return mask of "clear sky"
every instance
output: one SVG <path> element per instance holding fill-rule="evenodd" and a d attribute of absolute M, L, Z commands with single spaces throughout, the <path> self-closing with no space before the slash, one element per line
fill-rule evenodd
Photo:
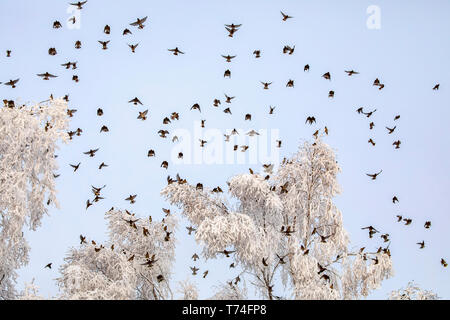
<path fill-rule="evenodd" d="M 21 78 L 16 89 L 0 86 L 0 97 L 28 102 L 46 100 L 51 92 L 56 96 L 70 95 L 70 107 L 78 110 L 71 122 L 71 129 L 82 128 L 84 133 L 58 152 L 60 168 L 57 186 L 61 208 L 51 210 L 38 231 L 26 234 L 32 248 L 30 264 L 20 271 L 19 286 L 33 278 L 45 296 L 55 294 L 57 271 L 69 247 L 78 245 L 80 233 L 98 241 L 104 240 L 106 228 L 103 213 L 111 207 L 131 209 L 138 214 L 162 218 L 161 208 L 169 206 L 158 193 L 166 184 L 166 176 L 178 173 L 192 182 L 200 181 L 209 187 L 223 186 L 229 177 L 248 170 L 250 164 L 194 165 L 170 165 L 167 171 L 159 166 L 162 160 L 169 160 L 174 144 L 158 137 L 157 131 L 162 128 L 194 131 L 195 121 L 207 118 L 206 127 L 225 131 L 233 128 L 276 130 L 283 142 L 279 157 L 293 155 L 302 140 L 309 139 L 314 131 L 326 125 L 331 133 L 325 139 L 336 151 L 342 170 L 339 179 L 343 192 L 336 199 L 352 241 L 352 248 L 378 248 L 381 239 L 369 240 L 362 227 L 370 225 L 390 234 L 395 273 L 371 298 L 384 299 L 391 290 L 403 287 L 411 280 L 450 299 L 450 270 L 440 267 L 442 256 L 450 262 L 449 146 L 450 46 L 448 38 L 450 5 L 449 1 L 366 1 L 362 0 L 326 1 L 121 1 L 89 0 L 81 13 L 79 29 L 69 29 L 65 22 L 70 16 L 67 2 L 53 0 L 23 1 L 1 0 L 0 5 L 0 82 Z M 180 220 L 175 280 L 190 278 L 191 254 L 201 251 L 185 231 L 186 221 Z M 213 286 L 234 276 L 225 261 L 199 263 L 201 270 L 210 269 L 208 277 L 195 279 L 201 290 L 201 297 L 209 297 Z M 104 185 L 104 200 L 85 211 L 85 201 L 91 197 L 90 186 Z M 380 29 L 369 29 L 367 8 L 374 4 L 380 9 Z M 369 120 L 355 111 L 362 106 L 367 110 L 378 109 L 371 119 L 376 127 L 369 131 Z M 233 39 L 227 36 L 224 23 L 243 23 Z M 174 111 L 180 112 L 180 121 L 164 127 L 161 120 Z M 128 25 L 138 17 L 148 16 L 145 29 L 139 30 Z M 224 93 L 236 97 L 230 105 L 233 115 L 224 114 Z M 405 226 L 396 222 L 397 213 L 414 219 L 412 225 Z M 46 71 L 58 75 L 58 79 L 43 81 L 35 75 Z M 78 70 L 66 70 L 59 65 L 68 61 L 78 61 Z M 149 109 L 149 119 L 143 122 L 136 119 L 138 110 Z M 296 45 L 294 55 L 282 55 L 283 45 Z M 177 46 L 187 54 L 176 57 L 166 50 Z M 138 201 L 131 207 L 123 199 L 136 192 Z M 136 107 L 126 102 L 137 95 L 145 107 Z M 381 92 L 371 85 L 377 77 L 386 85 Z M 383 173 L 373 182 L 365 175 L 381 169 Z M 97 40 L 111 40 L 109 50 L 103 51 Z M 90 158 L 81 152 L 99 147 L 96 157 Z M 318 125 L 305 125 L 305 117 L 314 115 Z M 202 114 L 188 109 L 196 102 L 202 106 Z M 280 10 L 295 17 L 282 23 Z M 343 71 L 355 69 L 361 73 L 349 78 Z M 223 71 L 228 68 L 232 71 L 232 79 L 223 79 Z M 273 82 L 270 90 L 263 90 L 260 81 Z M 214 97 L 223 100 L 219 109 L 212 107 Z M 227 64 L 220 54 L 238 56 Z M 78 162 L 82 164 L 75 175 L 69 165 Z M 149 148 L 155 149 L 157 158 L 145 157 Z M 54 19 L 64 24 L 58 31 L 52 28 Z M 433 221 L 430 231 L 422 228 L 426 219 Z M 111 25 L 111 36 L 102 33 L 105 24 Z M 50 57 L 47 52 L 50 47 L 55 47 L 59 54 Z M 140 44 L 133 55 L 126 44 Z M 395 134 L 388 135 L 385 126 L 396 126 Z M 421 251 L 416 244 L 423 239 L 428 247 Z M 96 168 L 103 160 L 110 166 L 100 171 Z M 284 87 L 289 79 L 295 79 L 295 88 Z M 124 27 L 129 27 L 133 35 L 121 36 Z M 82 40 L 83 48 L 75 51 L 75 40 Z M 392 142 L 401 139 L 400 150 L 394 150 Z M 261 49 L 261 59 L 255 59 L 251 52 Z M 273 116 L 268 115 L 269 104 L 277 107 Z M 104 117 L 96 117 L 97 107 L 103 107 Z M 98 133 L 104 124 L 110 128 L 110 133 Z M 331 72 L 331 82 L 320 77 L 326 72 Z M 54 263 L 53 270 L 42 269 L 49 261 Z M 253 121 L 243 121 L 246 113 L 252 113 Z M 393 194 L 398 196 L 400 204 L 392 205 Z M 71 81 L 73 73 L 79 75 L 80 83 Z M 335 99 L 327 98 L 329 89 L 335 91 Z M 304 64 L 310 64 L 310 73 L 303 73 Z M 370 137 L 377 143 L 374 148 L 366 142 Z M 12 58 L 6 58 L 6 49 L 12 49 Z M 431 90 L 436 83 L 442 84 L 439 91 Z M 394 123 L 393 119 L 398 113 L 402 118 Z"/>

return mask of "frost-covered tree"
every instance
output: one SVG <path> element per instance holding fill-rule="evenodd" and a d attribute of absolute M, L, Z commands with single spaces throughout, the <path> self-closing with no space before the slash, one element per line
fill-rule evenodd
<path fill-rule="evenodd" d="M 285 159 L 276 173 L 272 173 L 273 166 L 265 166 L 266 175 L 256 173 L 242 174 L 231 178 L 228 182 L 230 197 L 223 196 L 218 188 L 210 190 L 200 185 L 191 185 L 181 178 L 175 180 L 169 179 L 169 183 L 161 192 L 171 204 L 177 205 L 188 219 L 197 229 L 195 237 L 197 241 L 203 245 L 203 255 L 208 259 L 224 256 L 231 256 L 242 269 L 241 276 L 249 276 L 262 298 L 327 299 L 354 299 L 367 296 L 371 290 L 378 288 L 383 280 L 391 276 L 392 268 L 389 248 L 380 248 L 371 253 L 360 249 L 353 253 L 349 248 L 349 239 L 343 227 L 342 216 L 332 201 L 339 192 L 337 177 L 340 170 L 333 150 L 320 139 L 316 139 L 313 143 L 305 143 L 291 159 Z M 278 277 L 282 281 L 284 289 L 274 287 Z M 233 283 L 238 283 L 239 275 Z"/>
<path fill-rule="evenodd" d="M 23 234 L 24 227 L 34 230 L 39 227 L 43 215 L 47 213 L 47 205 L 52 204 L 57 205 L 55 190 L 54 174 L 58 167 L 55 158 L 55 153 L 58 141 L 68 141 L 67 129 L 68 125 L 67 104 L 63 99 L 55 99 L 43 104 L 15 107 L 13 101 L 5 103 L 5 107 L 0 109 L 0 253 L 0 299 L 10 299 L 17 296 L 14 287 L 17 275 L 15 270 L 27 264 L 29 256 L 29 246 Z"/>
<path fill-rule="evenodd" d="M 175 254 L 175 240 L 173 233 L 177 225 L 177 219 L 173 216 L 169 215 L 159 222 L 152 221 L 151 217 L 145 219 L 137 217 L 130 212 L 111 209 L 105 216 L 108 222 L 109 237 L 106 243 L 102 244 L 80 237 L 81 243 L 79 248 L 72 248 L 60 269 L 61 277 L 57 280 L 61 291 L 59 299 L 68 299 L 97 300 L 102 299 L 113 300 L 133 299 L 154 300 L 174 298 L 169 285 Z"/>
<path fill-rule="evenodd" d="M 410 282 L 405 289 L 395 290 L 390 293 L 389 300 L 436 300 L 440 299 L 437 294 L 432 291 L 422 289 L 416 285 L 412 282 Z"/>

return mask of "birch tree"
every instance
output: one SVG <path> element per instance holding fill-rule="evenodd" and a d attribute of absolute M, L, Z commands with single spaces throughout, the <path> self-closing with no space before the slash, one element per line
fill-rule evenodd
<path fill-rule="evenodd" d="M 271 165 L 265 166 L 265 173 L 239 174 L 228 181 L 228 197 L 214 189 L 207 189 L 199 185 L 192 185 L 183 179 L 168 179 L 168 185 L 161 192 L 171 204 L 177 206 L 197 230 L 194 238 L 203 246 L 203 254 L 206 259 L 213 259 L 222 256 L 231 256 L 243 271 L 233 282 L 238 283 L 241 277 L 248 277 L 263 299 L 355 299 L 368 296 L 371 291 L 379 287 L 382 281 L 393 274 L 389 248 L 380 247 L 371 251 L 360 249 L 351 252 L 348 235 L 343 226 L 342 215 L 333 202 L 333 198 L 340 192 L 336 177 L 340 170 L 333 150 L 319 138 L 312 143 L 307 142 L 289 159 L 285 159 L 275 174 Z M 274 287 L 281 281 L 283 288 Z"/>
<path fill-rule="evenodd" d="M 34 231 L 39 227 L 43 216 L 48 212 L 48 205 L 57 205 L 54 174 L 58 168 L 55 153 L 59 141 L 66 142 L 68 138 L 67 129 L 68 125 L 67 104 L 63 99 L 55 99 L 43 104 L 15 107 L 13 101 L 5 101 L 5 107 L 0 109 L 0 253 L 0 299 L 10 299 L 16 297 L 15 282 L 17 278 L 16 270 L 28 263 L 30 248 L 23 234 L 24 226 Z"/>

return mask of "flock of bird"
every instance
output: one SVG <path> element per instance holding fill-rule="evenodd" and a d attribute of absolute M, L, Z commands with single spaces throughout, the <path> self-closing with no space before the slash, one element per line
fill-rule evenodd
<path fill-rule="evenodd" d="M 106 186 L 100 187 L 92 187 L 92 192 L 95 198 L 86 200 L 86 210 L 102 199 L 101 192 Z M 368 231 L 369 238 L 373 238 L 375 234 L 379 233 L 384 242 L 390 242 L 389 233 L 382 233 L 372 226 L 361 228 Z M 371 118 L 377 110 L 365 111 L 362 106 L 355 111 L 370 120 L 369 130 L 373 129 L 375 125 Z M 233 38 L 243 24 L 232 24 L 224 25 L 229 37 Z M 144 29 L 147 17 L 137 19 L 128 24 L 138 30 Z M 173 112 L 162 120 L 163 125 L 167 125 L 178 120 L 180 116 L 177 112 Z M 222 111 L 227 114 L 233 114 L 230 107 L 235 97 L 226 95 L 224 102 L 227 107 Z M 145 265 L 152 267 L 157 260 L 154 255 L 150 256 L 147 252 Z M 44 80 L 50 80 L 58 76 L 48 72 L 36 74 Z M 179 47 L 167 49 L 172 55 L 177 56 L 186 54 Z M 60 64 L 66 69 L 76 70 L 78 66 L 76 61 Z M 397 222 L 404 222 L 405 226 L 411 225 L 413 219 L 397 215 Z M 282 54 L 294 55 L 295 46 L 283 46 Z M 71 139 L 84 133 L 81 127 L 67 133 Z M 148 110 L 138 111 L 137 119 L 143 121 L 147 120 Z M 3 84 L 15 89 L 20 79 L 11 79 Z M 144 106 L 139 97 L 134 97 L 127 102 L 136 106 Z M 167 183 L 187 183 L 177 174 L 176 181 L 168 175 Z M 80 10 L 84 9 L 88 0 L 70 4 Z M 225 141 L 230 143 L 230 137 L 240 133 L 234 128 L 229 134 L 224 134 Z M 249 149 L 248 145 L 234 145 L 233 150 L 245 152 Z M 100 148 L 94 148 L 83 153 L 90 157 L 95 157 Z M 373 81 L 373 86 L 381 90 L 386 86 L 377 78 Z M 371 180 L 375 180 L 383 172 L 381 168 L 378 172 L 366 174 Z M 315 116 L 311 115 L 306 118 L 305 124 L 313 125 L 317 122 Z M 102 50 L 108 50 L 109 40 L 98 40 Z M 397 125 L 385 126 L 388 135 L 393 134 L 397 129 Z M 132 194 L 125 198 L 131 205 L 136 202 L 137 194 Z M 159 130 L 158 135 L 164 139 L 169 137 L 170 132 L 166 130 Z M 262 89 L 269 90 L 272 82 L 261 81 Z M 237 55 L 221 55 L 230 64 Z M 294 17 L 281 12 L 281 20 L 285 22 Z M 201 106 L 196 102 L 189 110 L 201 112 Z M 263 164 L 266 173 L 271 173 L 273 168 L 272 164 Z M 261 50 L 253 50 L 254 59 L 261 59 Z M 212 104 L 217 109 L 222 103 L 221 99 L 215 98 Z M 348 76 L 354 76 L 360 73 L 354 70 L 344 70 Z M 146 157 L 155 157 L 157 152 L 153 149 L 149 149 Z M 81 161 L 76 164 L 70 164 L 74 172 L 80 169 Z M 103 30 L 105 35 L 110 35 L 111 31 L 110 25 L 106 25 Z M 14 107 L 14 101 L 4 100 L 5 107 Z M 197 275 L 200 269 L 196 266 L 191 266 L 192 275 Z M 133 54 L 138 47 L 139 43 L 134 44 L 128 44 Z M 234 251 L 226 250 L 219 252 L 228 258 Z M 77 110 L 68 108 L 67 113 L 69 117 L 73 117 Z M 169 165 L 168 160 L 162 160 L 160 167 L 167 169 Z M 124 220 L 124 222 L 137 229 L 135 224 L 136 220 Z M 294 88 L 294 80 L 289 79 L 286 84 L 287 88 Z M 49 48 L 48 55 L 58 55 L 56 48 Z M 331 81 L 331 75 L 329 71 L 321 76 L 326 80 Z M 99 133 L 106 133 L 110 130 L 107 125 L 103 125 Z M 165 240 L 169 242 L 171 232 L 164 226 L 166 234 Z M 223 78 L 231 78 L 231 70 L 227 69 L 224 73 Z M 53 28 L 58 29 L 62 28 L 60 21 L 54 21 Z M 401 141 L 397 140 L 392 143 L 396 150 L 400 148 Z M 124 37 L 132 33 L 131 29 L 125 28 L 122 33 Z M 196 231 L 195 227 L 190 226 L 186 228 L 189 235 Z M 191 257 L 194 263 L 201 258 L 195 252 Z M 252 130 L 245 134 L 249 136 L 260 135 L 257 131 Z M 83 43 L 79 40 L 75 42 L 75 49 L 80 49 Z M 209 142 L 201 139 L 198 144 L 203 148 Z M 245 121 L 252 121 L 252 114 L 245 114 Z M 425 249 L 425 242 L 421 241 L 417 243 L 420 249 Z M 102 118 L 104 111 L 98 107 L 97 116 Z M 109 166 L 102 161 L 98 168 L 100 170 Z M 270 106 L 268 114 L 273 115 L 275 111 L 275 107 Z M 376 143 L 373 138 L 369 138 L 368 143 L 375 147 Z M 426 221 L 423 228 L 430 229 L 431 221 Z M 310 72 L 310 67 L 307 63 L 303 68 L 304 72 Z M 221 193 L 222 189 L 218 185 L 212 192 Z M 312 133 L 315 138 L 319 136 L 321 128 Z M 331 100 L 334 96 L 335 91 L 329 91 L 328 96 Z M 392 201 L 395 204 L 399 202 L 398 196 L 393 196 Z M 282 140 L 276 140 L 276 147 L 281 148 Z M 80 235 L 81 244 L 86 243 L 86 237 Z M 389 254 L 389 244 L 387 248 L 379 248 L 379 252 L 383 250 Z M 400 115 L 396 115 L 393 119 L 394 124 L 400 119 Z M 447 267 L 447 263 L 442 257 L 441 262 L 442 266 Z M 75 24 L 77 20 L 75 16 L 68 20 Z M 281 186 L 281 192 L 287 192 L 287 186 Z M 235 262 L 231 262 L 228 268 L 236 268 Z M 162 208 L 167 217 L 171 210 Z M 203 279 L 210 273 L 206 269 L 203 273 Z M 238 275 L 234 280 L 235 285 L 241 280 Z M 6 56 L 11 57 L 12 51 L 7 49 Z M 72 80 L 78 82 L 78 75 L 73 75 Z M 200 126 L 204 127 L 206 120 L 202 118 Z M 323 134 L 328 135 L 328 129 L 325 125 Z M 199 182 L 196 189 L 203 189 L 203 185 Z M 431 89 L 439 91 L 439 83 Z M 44 267 L 51 269 L 53 263 L 49 263 Z M 179 137 L 173 136 L 171 141 L 176 142 Z M 280 231 L 289 235 L 290 229 Z M 133 261 L 135 255 L 131 255 L 128 260 Z M 179 152 L 178 158 L 183 158 L 183 153 Z M 281 263 L 285 263 L 283 257 L 279 257 Z M 263 257 L 262 265 L 268 265 Z M 65 95 L 64 99 L 69 102 L 69 96 Z M 364 252 L 364 247 L 360 249 L 360 253 Z M 135 215 L 126 211 L 131 217 Z M 100 246 L 96 251 L 104 248 Z M 249 173 L 253 173 L 252 168 Z M 55 178 L 59 176 L 55 174 Z"/>

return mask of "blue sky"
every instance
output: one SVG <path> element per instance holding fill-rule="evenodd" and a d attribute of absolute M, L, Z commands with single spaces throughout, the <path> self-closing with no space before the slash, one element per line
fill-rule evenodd
<path fill-rule="evenodd" d="M 0 96 L 28 102 L 45 100 L 52 93 L 56 96 L 70 95 L 70 107 L 78 110 L 71 122 L 71 129 L 82 128 L 85 133 L 58 151 L 60 168 L 57 187 L 61 208 L 51 210 L 38 231 L 26 234 L 32 247 L 30 264 L 20 271 L 19 285 L 34 278 L 44 295 L 56 294 L 57 269 L 69 247 L 78 245 L 80 233 L 100 241 L 106 239 L 103 213 L 111 207 L 130 208 L 124 200 L 129 194 L 138 194 L 137 203 L 130 209 L 139 214 L 161 218 L 161 207 L 169 207 L 159 195 L 168 174 L 174 175 L 178 172 L 192 182 L 200 181 L 209 186 L 224 186 L 229 177 L 248 170 L 249 165 L 172 165 L 167 171 L 159 167 L 162 160 L 169 160 L 173 144 L 158 137 L 156 132 L 164 127 L 161 120 L 175 111 L 180 113 L 180 121 L 167 127 L 169 131 L 179 128 L 194 131 L 194 121 L 207 118 L 207 127 L 225 131 L 233 128 L 277 130 L 283 142 L 280 157 L 292 155 L 302 140 L 309 139 L 315 130 L 326 125 L 331 133 L 326 140 L 336 151 L 342 170 L 339 179 L 343 192 L 335 201 L 341 211 L 354 248 L 380 246 L 380 240 L 369 240 L 361 227 L 372 225 L 391 235 L 395 276 L 370 298 L 384 299 L 390 291 L 405 286 L 411 279 L 424 288 L 435 290 L 441 297 L 450 298 L 450 273 L 439 264 L 441 256 L 450 261 L 448 225 L 450 225 L 448 191 L 450 186 L 448 159 L 450 142 L 446 120 L 449 116 L 450 44 L 444 35 L 450 28 L 449 1 L 379 1 L 169 1 L 165 2 L 89 0 L 81 14 L 80 29 L 67 29 L 65 21 L 70 17 L 66 1 L 4 1 L 0 1 L 0 50 L 1 82 L 21 77 L 16 89 L 1 85 Z M 179 280 L 189 277 L 192 253 L 201 251 L 185 231 L 186 221 L 181 220 L 174 279 Z M 201 290 L 201 297 L 209 297 L 213 286 L 234 276 L 223 261 L 213 261 L 199 267 L 210 271 L 207 279 L 195 279 Z M 90 186 L 104 185 L 105 200 L 85 211 L 85 201 L 91 197 Z M 381 11 L 380 30 L 368 29 L 366 8 L 376 4 Z M 232 117 L 211 106 L 214 98 L 224 100 L 224 93 L 237 97 L 231 106 Z M 372 118 L 376 128 L 369 130 L 369 120 L 355 112 L 361 105 L 367 110 L 378 109 Z M 234 38 L 228 38 L 224 23 L 243 23 Z M 144 30 L 129 27 L 129 23 L 144 15 L 149 17 Z M 398 224 L 394 218 L 398 214 L 415 219 L 411 227 Z M 56 80 L 43 81 L 35 75 L 48 71 L 59 76 Z M 394 126 L 393 117 L 401 114 L 396 132 L 389 136 L 384 126 Z M 149 120 L 142 122 L 137 120 L 137 110 L 149 109 Z M 66 70 L 59 65 L 68 61 L 78 61 L 78 70 Z M 284 45 L 296 45 L 295 53 L 291 56 L 280 53 Z M 175 58 L 166 50 L 177 46 L 187 54 Z M 126 102 L 137 95 L 145 105 L 138 108 Z M 386 85 L 381 92 L 371 85 L 377 76 Z M 304 120 L 312 114 L 317 118 L 317 126 L 304 125 Z M 97 40 L 111 40 L 110 50 L 103 51 Z M 90 158 L 81 152 L 101 147 L 95 158 Z M 366 174 L 383 170 L 377 181 L 370 181 Z M 238 55 L 231 64 L 226 63 L 221 54 Z M 202 105 L 202 114 L 188 110 L 195 103 Z M 149 148 L 154 148 L 158 156 L 149 160 L 146 155 Z M 280 10 L 295 17 L 282 23 Z M 350 69 L 360 71 L 359 75 L 348 77 L 343 71 Z M 259 81 L 273 82 L 270 90 L 263 90 Z M 58 30 L 52 28 L 53 20 L 60 20 L 64 27 Z M 68 163 L 79 163 L 81 167 L 75 175 Z M 420 251 L 415 243 L 424 239 L 428 247 Z M 126 44 L 138 43 L 139 47 L 133 55 Z M 232 79 L 223 79 L 223 71 L 228 68 L 232 71 Z M 402 142 L 401 149 L 395 150 L 391 143 L 399 138 Z M 55 46 L 59 54 L 50 57 L 46 50 Z M 262 50 L 261 59 L 255 59 L 251 53 L 256 49 Z M 332 74 L 332 82 L 320 78 L 325 71 Z M 295 89 L 284 87 L 289 79 L 295 79 Z M 131 28 L 133 35 L 122 37 L 124 27 Z M 111 25 L 111 36 L 103 34 L 105 24 Z M 75 40 L 82 40 L 82 50 L 74 50 Z M 110 133 L 98 133 L 104 123 L 110 128 Z M 110 167 L 100 171 L 96 168 L 104 160 Z M 277 106 L 274 116 L 268 116 L 269 105 Z M 424 230 L 423 222 L 432 220 L 432 229 Z M 103 118 L 95 116 L 98 106 L 105 111 Z M 243 121 L 246 113 L 254 115 L 251 123 Z M 396 194 L 401 202 L 394 206 L 390 199 Z M 51 271 L 42 267 L 51 261 L 55 265 Z M 335 90 L 335 98 L 331 100 L 327 97 L 329 90 Z M 71 81 L 73 73 L 79 75 L 80 83 Z M 12 49 L 12 58 L 5 58 L 4 51 Z M 369 138 L 375 139 L 376 148 L 366 143 Z M 305 64 L 312 66 L 309 73 L 302 72 Z M 442 84 L 439 92 L 431 89 L 436 83 Z"/>

